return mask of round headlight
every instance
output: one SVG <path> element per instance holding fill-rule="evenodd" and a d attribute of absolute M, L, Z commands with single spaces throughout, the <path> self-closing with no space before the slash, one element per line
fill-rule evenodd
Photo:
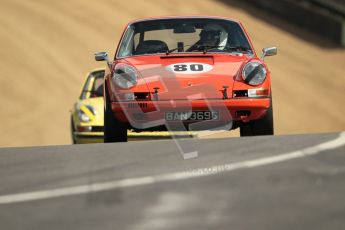
<path fill-rule="evenodd" d="M 115 84 L 121 88 L 125 89 L 129 89 L 136 85 L 137 84 L 138 76 L 137 71 L 132 67 L 126 64 L 120 64 L 116 66 L 115 69 L 113 76 L 113 80 Z"/>
<path fill-rule="evenodd" d="M 94 119 L 95 114 L 96 116 L 96 112 L 95 108 L 89 105 L 78 105 L 77 109 L 78 113 L 78 116 L 81 122 L 89 122 Z"/>
<path fill-rule="evenodd" d="M 266 79 L 267 71 L 265 67 L 264 67 L 262 63 L 253 61 L 246 64 L 242 72 L 242 76 L 246 83 L 250 84 L 251 85 L 258 85 L 262 84 L 265 79 Z"/>
<path fill-rule="evenodd" d="M 81 122 L 90 122 L 91 120 L 89 116 L 82 111 L 78 111 L 78 116 Z"/>

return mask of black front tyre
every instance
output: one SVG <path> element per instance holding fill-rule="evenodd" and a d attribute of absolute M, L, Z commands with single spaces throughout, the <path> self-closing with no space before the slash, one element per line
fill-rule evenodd
<path fill-rule="evenodd" d="M 73 119 L 73 117 L 71 117 L 70 128 L 71 126 L 71 134 L 72 144 L 77 144 L 75 137 L 75 129 Z"/>
<path fill-rule="evenodd" d="M 117 120 L 113 113 L 110 100 L 109 95 L 107 88 L 106 87 L 105 94 L 105 98 L 104 119 L 104 143 L 125 142 L 127 142 L 127 128 L 125 124 Z"/>
<path fill-rule="evenodd" d="M 258 120 L 251 121 L 247 124 L 242 125 L 240 128 L 240 136 L 251 136 L 270 135 L 274 135 L 274 130 L 273 113 L 273 109 L 272 100 L 271 98 L 271 103 L 264 117 Z"/>

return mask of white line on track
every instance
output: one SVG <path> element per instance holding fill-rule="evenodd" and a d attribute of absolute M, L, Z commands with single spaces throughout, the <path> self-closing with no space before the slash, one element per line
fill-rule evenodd
<path fill-rule="evenodd" d="M 99 183 L 70 187 L 49 190 L 7 195 L 0 196 L 0 204 L 8 204 L 55 198 L 74 195 L 98 192 L 120 188 L 121 188 L 152 184 L 160 182 L 175 181 L 199 177 L 211 175 L 223 172 L 232 171 L 247 168 L 252 168 L 267 165 L 318 154 L 324 151 L 338 148 L 345 145 L 345 132 L 343 132 L 336 139 L 303 149 L 279 155 L 267 157 L 251 160 L 215 166 L 207 168 L 201 168 L 185 172 L 178 172 L 159 175 L 150 176 L 126 179 L 108 182 Z"/>

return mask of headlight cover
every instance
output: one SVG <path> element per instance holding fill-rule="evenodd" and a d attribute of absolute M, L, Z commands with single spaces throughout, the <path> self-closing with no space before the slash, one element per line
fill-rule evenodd
<path fill-rule="evenodd" d="M 129 89 L 133 87 L 137 84 L 138 78 L 138 74 L 136 70 L 132 66 L 125 64 L 118 64 L 115 68 L 115 70 L 112 78 L 114 83 L 118 86 L 123 89 Z"/>
<path fill-rule="evenodd" d="M 78 106 L 78 116 L 81 122 L 89 122 L 95 118 L 96 112 L 95 108 L 89 105 L 80 105 L 82 106 Z"/>
<path fill-rule="evenodd" d="M 80 120 L 80 121 L 85 122 L 90 122 L 91 121 L 90 117 L 89 117 L 82 111 L 78 111 L 78 116 Z"/>
<path fill-rule="evenodd" d="M 263 64 L 257 61 L 250 61 L 252 62 L 248 62 L 244 67 L 242 72 L 242 76 L 245 82 L 251 85 L 255 85 L 254 86 L 262 84 L 264 80 L 265 80 L 267 75 L 267 71 Z"/>

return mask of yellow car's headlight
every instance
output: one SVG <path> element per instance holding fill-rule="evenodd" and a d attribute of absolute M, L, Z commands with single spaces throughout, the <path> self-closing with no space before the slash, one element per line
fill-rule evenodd
<path fill-rule="evenodd" d="M 89 122 L 93 120 L 96 114 L 96 112 L 95 108 L 89 105 L 82 105 L 77 108 L 78 112 L 78 116 L 81 122 Z"/>

